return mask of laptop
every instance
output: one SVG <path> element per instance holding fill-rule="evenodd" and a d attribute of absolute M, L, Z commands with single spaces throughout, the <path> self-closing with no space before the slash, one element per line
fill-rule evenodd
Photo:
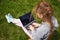
<path fill-rule="evenodd" d="M 23 26 L 23 27 L 28 28 L 28 26 L 32 24 L 34 22 L 35 22 L 34 18 L 31 14 L 31 12 L 29 12 L 24 15 L 19 17 L 21 22 Z"/>

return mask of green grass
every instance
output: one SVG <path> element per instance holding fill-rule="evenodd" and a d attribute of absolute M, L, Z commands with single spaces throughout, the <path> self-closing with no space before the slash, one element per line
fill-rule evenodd
<path fill-rule="evenodd" d="M 5 17 L 6 14 L 10 13 L 14 16 L 12 17 L 18 18 L 18 17 L 23 15 L 28 12 L 32 10 L 33 6 L 37 4 L 35 3 L 37 3 L 41 0 L 0 0 L 0 40 L 27 40 L 28 38 L 28 37 L 21 28 L 11 23 L 9 23 L 11 24 L 7 23 L 7 21 Z M 54 11 L 54 15 L 57 19 L 60 25 L 60 2 L 59 2 L 56 0 L 46 0 L 46 1 L 51 3 L 53 7 Z M 57 30 L 57 31 L 54 32 L 54 36 L 53 36 L 52 40 L 60 40 L 60 26 Z"/>

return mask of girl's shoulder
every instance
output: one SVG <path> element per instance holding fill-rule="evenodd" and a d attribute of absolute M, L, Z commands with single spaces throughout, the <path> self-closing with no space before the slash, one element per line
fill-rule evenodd
<path fill-rule="evenodd" d="M 50 30 L 50 24 L 46 22 L 42 22 L 42 23 L 39 27 L 38 29 L 43 30 Z"/>
<path fill-rule="evenodd" d="M 45 27 L 47 27 L 51 25 L 47 22 L 42 22 L 42 24 L 41 25 Z"/>
<path fill-rule="evenodd" d="M 54 27 L 59 27 L 58 20 L 57 22 L 56 16 L 55 18 L 53 15 L 52 20 Z M 50 26 L 50 24 L 46 22 L 42 22 L 42 24 L 40 24 L 44 27 L 46 27 Z"/>

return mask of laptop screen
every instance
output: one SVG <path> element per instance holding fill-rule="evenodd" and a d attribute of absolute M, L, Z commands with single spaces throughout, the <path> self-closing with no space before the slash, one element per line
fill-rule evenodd
<path fill-rule="evenodd" d="M 33 21 L 34 21 L 34 19 L 32 15 L 31 16 L 31 12 L 30 12 L 26 14 L 20 17 L 19 17 L 23 25 L 24 26 L 28 24 Z"/>

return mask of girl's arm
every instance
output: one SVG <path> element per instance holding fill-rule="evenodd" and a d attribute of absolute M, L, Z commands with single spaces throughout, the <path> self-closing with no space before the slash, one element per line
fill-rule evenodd
<path fill-rule="evenodd" d="M 34 28 L 37 27 L 41 24 L 37 23 L 32 23 L 32 25 L 29 25 L 29 27 L 31 31 L 36 29 Z M 32 36 L 25 27 L 22 26 L 23 31 L 32 39 Z M 35 26 L 32 26 L 33 25 Z"/>

